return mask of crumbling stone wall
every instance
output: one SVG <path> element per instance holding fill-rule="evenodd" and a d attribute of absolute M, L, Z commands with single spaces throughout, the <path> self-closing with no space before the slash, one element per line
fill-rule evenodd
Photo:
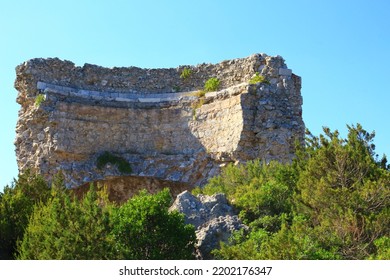
<path fill-rule="evenodd" d="M 183 186 L 203 185 L 212 176 L 218 174 L 220 167 L 230 162 L 238 162 L 258 158 L 285 161 L 292 160 L 294 140 L 303 141 L 304 125 L 301 112 L 302 98 L 300 93 L 301 79 L 289 70 L 281 56 L 271 57 L 264 54 L 256 54 L 246 58 L 230 60 L 215 64 L 202 64 L 195 66 L 182 66 L 170 69 L 108 68 L 87 64 L 77 68 L 73 63 L 56 59 L 32 59 L 18 66 L 15 86 L 18 91 L 17 101 L 21 106 L 16 130 L 17 134 L 15 142 L 18 166 L 21 172 L 27 168 L 40 172 L 49 180 L 59 171 L 63 171 L 68 187 L 76 187 L 92 181 L 110 180 L 123 175 L 114 164 L 108 164 L 98 170 L 96 160 L 106 150 L 125 159 L 132 167 L 131 177 L 148 178 L 163 182 L 176 182 Z M 220 90 L 198 97 L 197 92 L 211 76 L 221 80 Z M 247 82 L 257 71 L 270 82 L 251 85 Z M 179 77 L 185 68 L 192 70 L 187 79 Z M 36 102 L 38 96 L 44 101 Z"/>

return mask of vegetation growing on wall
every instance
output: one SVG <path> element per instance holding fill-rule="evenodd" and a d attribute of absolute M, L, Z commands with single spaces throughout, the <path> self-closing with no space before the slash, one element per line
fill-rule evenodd
<path fill-rule="evenodd" d="M 200 108 L 204 103 L 205 99 L 205 96 L 207 92 L 215 91 L 219 89 L 220 84 L 220 80 L 217 78 L 211 78 L 206 81 L 203 89 L 196 92 L 196 95 L 198 98 L 197 102 L 194 103 L 192 107 L 193 109 L 193 119 L 196 120 L 196 109 Z"/>
<path fill-rule="evenodd" d="M 265 77 L 261 75 L 257 72 L 256 72 L 254 76 L 249 80 L 249 84 L 253 84 L 262 83 L 270 84 L 270 83 Z"/>
<path fill-rule="evenodd" d="M 180 92 L 181 88 L 180 86 L 176 85 L 175 84 L 172 88 L 173 92 Z"/>
<path fill-rule="evenodd" d="M 38 94 L 35 98 L 35 106 L 39 107 L 41 104 L 45 99 L 45 95 L 43 94 Z"/>
<path fill-rule="evenodd" d="M 185 67 L 182 71 L 180 77 L 180 78 L 184 80 L 188 79 L 191 75 L 192 74 L 192 70 L 189 68 Z"/>
<path fill-rule="evenodd" d="M 207 92 L 215 91 L 219 89 L 220 84 L 220 80 L 218 78 L 212 77 L 205 82 L 204 89 Z"/>
<path fill-rule="evenodd" d="M 101 169 L 108 163 L 110 163 L 114 165 L 117 165 L 118 169 L 121 173 L 128 174 L 132 172 L 131 166 L 130 165 L 123 157 L 117 156 L 107 151 L 106 151 L 97 157 L 97 168 Z"/>

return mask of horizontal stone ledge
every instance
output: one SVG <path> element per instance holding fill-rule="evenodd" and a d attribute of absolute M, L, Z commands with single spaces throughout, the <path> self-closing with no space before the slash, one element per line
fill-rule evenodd
<path fill-rule="evenodd" d="M 38 81 L 37 84 L 37 89 L 47 94 L 53 93 L 68 97 L 73 97 L 82 98 L 88 100 L 126 102 L 132 103 L 136 102 L 141 103 L 155 103 L 185 101 L 190 101 L 198 99 L 197 93 L 198 91 L 174 93 L 148 94 L 138 94 L 134 92 L 125 93 L 111 92 L 101 92 L 82 89 L 78 89 L 71 87 L 61 86 Z M 211 100 L 222 97 L 223 99 L 229 97 L 242 93 L 247 88 L 248 84 L 243 83 L 218 91 L 206 93 L 206 99 L 211 99 Z"/>

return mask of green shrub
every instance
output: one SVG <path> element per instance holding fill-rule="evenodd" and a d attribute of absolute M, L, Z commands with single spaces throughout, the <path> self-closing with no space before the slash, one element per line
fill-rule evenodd
<path fill-rule="evenodd" d="M 102 169 L 107 163 L 111 163 L 112 164 L 117 165 L 118 169 L 121 173 L 131 173 L 132 171 L 130 164 L 123 158 L 119 156 L 117 156 L 107 151 L 106 151 L 97 158 L 97 167 L 98 169 Z"/>
<path fill-rule="evenodd" d="M 192 74 L 192 70 L 186 67 L 182 70 L 180 77 L 180 78 L 184 80 L 188 79 L 191 75 Z"/>
<path fill-rule="evenodd" d="M 324 259 L 338 259 L 340 258 L 334 250 L 334 248 L 324 249 L 316 238 L 313 233 L 313 229 L 307 226 L 306 222 L 303 217 L 299 216 L 295 217 L 290 226 L 286 221 L 283 215 L 280 230 L 275 233 L 271 233 L 263 229 L 252 230 L 248 235 L 243 235 L 241 231 L 233 235 L 230 244 L 222 244 L 221 249 L 211 252 L 219 259 L 231 259 L 253 260 L 257 259 L 288 260 L 296 259 L 300 260 L 315 259 L 313 260 Z"/>
<path fill-rule="evenodd" d="M 257 72 L 256 72 L 254 76 L 249 80 L 249 84 L 253 84 L 262 83 L 270 84 L 270 83 L 265 77 L 261 75 Z"/>
<path fill-rule="evenodd" d="M 218 78 L 214 78 L 214 77 L 207 80 L 204 86 L 204 90 L 207 92 L 214 91 L 218 90 L 220 85 L 220 80 Z"/>
<path fill-rule="evenodd" d="M 183 214 L 176 211 L 170 213 L 168 209 L 172 200 L 168 188 L 154 195 L 150 195 L 146 191 L 142 191 L 114 212 L 113 219 L 113 235 L 115 238 L 117 257 L 121 259 L 141 259 L 145 260 L 152 259 L 171 259 L 175 260 L 182 259 L 194 259 L 195 230 L 192 225 L 185 225 Z"/>
<path fill-rule="evenodd" d="M 375 246 L 377 251 L 377 254 L 370 257 L 372 258 L 369 259 L 384 260 L 390 260 L 390 237 L 385 236 L 380 238 L 379 238 L 374 241 Z"/>
<path fill-rule="evenodd" d="M 41 104 L 45 99 L 45 95 L 43 94 L 38 94 L 35 98 L 35 104 L 38 108 Z"/>

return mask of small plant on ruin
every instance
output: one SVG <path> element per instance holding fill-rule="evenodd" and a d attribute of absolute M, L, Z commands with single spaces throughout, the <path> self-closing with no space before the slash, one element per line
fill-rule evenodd
<path fill-rule="evenodd" d="M 185 67 L 181 73 L 180 78 L 185 80 L 189 78 L 191 76 L 192 72 L 192 70 L 186 67 Z"/>
<path fill-rule="evenodd" d="M 205 102 L 205 96 L 206 92 L 205 90 L 201 90 L 195 93 L 198 98 L 196 102 L 192 104 L 192 110 L 193 120 L 197 121 L 196 110 L 199 109 Z"/>
<path fill-rule="evenodd" d="M 196 120 L 196 109 L 200 108 L 205 102 L 205 96 L 207 92 L 215 91 L 218 90 L 218 89 L 220 85 L 220 80 L 217 78 L 211 78 L 207 80 L 204 86 L 204 88 L 196 92 L 195 94 L 198 98 L 197 102 L 192 105 L 193 113 L 193 119 Z"/>
<path fill-rule="evenodd" d="M 215 77 L 208 79 L 205 84 L 204 86 L 204 90 L 207 92 L 214 91 L 218 90 L 218 89 L 220 85 L 220 80 L 217 78 L 213 78 Z"/>
<path fill-rule="evenodd" d="M 102 169 L 107 163 L 111 163 L 112 164 L 117 165 L 118 169 L 121 173 L 131 173 L 132 171 L 130 164 L 123 158 L 119 156 L 117 156 L 111 153 L 106 151 L 97 158 L 97 167 L 98 169 Z"/>
<path fill-rule="evenodd" d="M 45 99 L 45 98 L 44 94 L 38 94 L 35 99 L 35 104 L 38 108 L 41 104 Z"/>
<path fill-rule="evenodd" d="M 205 102 L 205 94 L 208 92 L 205 90 L 200 90 L 195 93 L 195 94 L 198 98 L 198 100 L 194 103 L 192 104 L 193 114 L 193 120 L 196 120 L 196 110 L 202 106 Z"/>
<path fill-rule="evenodd" d="M 172 88 L 173 91 L 176 92 L 180 92 L 181 90 L 180 86 L 176 85 L 175 84 Z"/>
<path fill-rule="evenodd" d="M 199 98 L 204 98 L 206 93 L 206 91 L 204 90 L 198 90 L 200 91 L 196 92 L 196 96 Z"/>
<path fill-rule="evenodd" d="M 270 83 L 265 77 L 261 75 L 257 72 L 256 72 L 254 76 L 249 80 L 249 84 L 253 84 L 262 83 L 270 84 Z"/>

